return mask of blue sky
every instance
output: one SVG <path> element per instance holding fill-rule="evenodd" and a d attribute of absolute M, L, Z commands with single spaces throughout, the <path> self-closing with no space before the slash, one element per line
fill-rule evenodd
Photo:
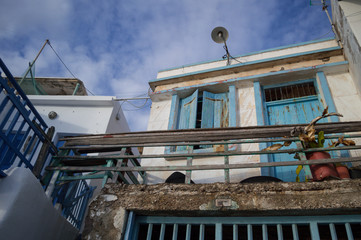
<path fill-rule="evenodd" d="M 75 76 L 83 81 L 88 89 L 96 95 L 108 95 L 122 98 L 127 97 L 146 96 L 149 88 L 148 81 L 155 79 L 159 70 L 205 61 L 220 59 L 225 54 L 222 46 L 213 42 L 210 36 L 212 29 L 217 26 L 227 27 L 230 35 L 227 43 L 230 53 L 235 56 L 261 50 L 333 36 L 330 24 L 320 5 L 310 6 L 310 0 L 180 0 L 176 1 L 166 0 L 105 0 L 101 1 L 91 0 L 0 0 L 0 56 L 15 76 L 23 75 L 29 61 L 33 60 L 45 40 L 49 39 L 52 45 Z M 36 63 L 36 76 L 71 77 L 70 73 L 65 69 L 50 48 L 46 47 Z M 146 130 L 150 106 L 149 101 L 141 110 L 126 102 L 122 106 L 132 131 Z M 137 106 L 143 105 L 143 101 L 131 102 Z"/>

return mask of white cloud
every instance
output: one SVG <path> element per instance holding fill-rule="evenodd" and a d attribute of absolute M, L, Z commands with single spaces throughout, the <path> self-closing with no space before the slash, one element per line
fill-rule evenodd
<path fill-rule="evenodd" d="M 270 0 L 266 1 L 224 0 L 210 0 L 194 1 L 190 0 L 172 1 L 163 0 L 151 1 L 144 0 L 124 1 L 110 0 L 106 1 L 32 0 L 3 0 L 0 12 L 0 55 L 15 75 L 23 74 L 29 62 L 35 57 L 45 39 L 49 38 L 53 46 L 76 77 L 80 78 L 92 92 L 102 95 L 115 95 L 119 97 L 131 97 L 146 93 L 148 89 L 148 81 L 156 78 L 157 70 L 221 58 L 224 53 L 222 46 L 211 41 L 210 33 L 215 26 L 225 26 L 230 34 L 228 45 L 233 56 L 250 52 L 313 39 L 328 29 L 327 19 L 321 9 L 307 6 L 307 1 Z M 46 47 L 36 64 L 37 76 L 71 76 L 57 58 L 50 48 Z M 132 130 L 145 130 L 149 112 L 149 106 L 141 110 L 125 112 Z M 126 103 L 123 107 L 129 110 L 137 110 Z"/>

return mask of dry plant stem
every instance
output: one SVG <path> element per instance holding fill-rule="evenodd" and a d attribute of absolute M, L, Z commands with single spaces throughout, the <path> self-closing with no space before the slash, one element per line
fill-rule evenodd
<path fill-rule="evenodd" d="M 326 114 L 322 116 L 317 117 L 311 121 L 309 125 L 305 127 L 304 132 L 306 133 L 313 128 L 316 123 L 320 120 L 324 118 L 332 116 L 336 116 L 343 117 L 343 115 L 338 113 L 330 113 Z"/>

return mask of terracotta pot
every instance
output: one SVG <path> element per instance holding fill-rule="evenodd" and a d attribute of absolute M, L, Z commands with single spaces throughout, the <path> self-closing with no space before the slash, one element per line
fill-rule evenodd
<path fill-rule="evenodd" d="M 320 181 L 328 177 L 339 177 L 338 173 L 335 168 L 334 164 L 330 163 L 326 164 L 310 165 L 310 167 L 314 181 Z M 313 152 L 311 153 L 307 153 L 306 155 L 308 160 L 312 160 L 323 159 L 331 158 L 329 153 L 325 152 Z"/>
<path fill-rule="evenodd" d="M 350 176 L 348 168 L 345 166 L 336 166 L 336 170 L 338 174 L 341 179 L 350 179 Z"/>

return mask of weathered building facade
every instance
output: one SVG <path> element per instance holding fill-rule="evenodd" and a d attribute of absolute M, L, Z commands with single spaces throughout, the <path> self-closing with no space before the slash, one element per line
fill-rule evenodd
<path fill-rule="evenodd" d="M 333 0 L 332 5 L 336 38 L 313 41 L 244 55 L 233 58 L 228 66 L 226 60 L 214 61 L 160 71 L 156 79 L 149 82 L 152 89 L 152 107 L 147 132 L 96 136 L 87 139 L 75 138 L 69 139 L 69 144 L 79 149 L 86 139 L 90 145 L 103 140 L 103 150 L 115 146 L 144 146 L 143 155 L 133 156 L 142 159 L 141 167 L 108 168 L 108 170 L 123 172 L 139 172 L 139 178 L 146 184 L 134 185 L 107 185 L 91 205 L 85 232 L 85 239 L 281 239 L 357 239 L 361 237 L 360 227 L 361 219 L 360 179 L 347 179 L 316 182 L 306 170 L 310 162 L 305 155 L 314 149 L 304 149 L 290 133 L 297 127 L 304 127 L 328 107 L 328 112 L 340 112 L 344 117 L 332 116 L 316 127 L 317 131 L 324 130 L 330 140 L 336 132 L 340 136 L 353 136 L 357 146 L 361 120 L 360 75 L 361 64 L 360 60 L 359 11 L 361 4 L 355 0 L 341 1 Z M 360 162 L 359 149 L 349 146 L 334 152 L 329 163 L 343 162 L 356 165 Z M 239 182 L 253 176 L 270 176 L 279 178 L 285 182 L 249 183 Z M 273 143 L 281 143 L 284 135 L 295 142 L 276 152 L 261 151 Z M 185 184 L 164 183 L 174 171 L 184 172 L 185 178 Z M 298 163 L 306 167 L 302 179 L 309 182 L 295 182 Z M 303 154 L 302 161 L 295 161 L 290 153 Z"/>
<path fill-rule="evenodd" d="M 339 121 L 356 121 L 361 119 L 361 112 L 348 103 L 352 102 L 358 105 L 361 101 L 356 89 L 356 80 L 352 78 L 348 70 L 348 63 L 342 53 L 342 49 L 334 39 L 329 39 L 246 55 L 233 59 L 230 66 L 226 66 L 225 60 L 183 67 L 160 72 L 157 79 L 149 82 L 154 92 L 152 96 L 152 109 L 150 117 L 148 130 L 165 130 L 222 127 L 241 127 L 306 123 L 321 115 L 324 108 L 328 106 L 330 112 L 341 112 L 345 116 Z M 247 177 L 263 175 L 278 177 L 286 181 L 292 181 L 295 169 L 290 167 L 289 172 L 285 169 L 271 173 L 262 173 L 260 169 L 236 171 L 231 173 L 231 182 L 238 182 Z M 267 162 L 282 161 L 282 156 L 273 158 L 254 156 L 233 156 L 228 160 L 233 163 Z M 194 172 L 191 180 L 201 183 L 213 182 L 222 180 L 216 172 L 205 174 Z M 176 165 L 180 160 L 154 159 L 150 161 L 145 161 L 143 165 Z M 178 153 L 180 149 L 145 148 L 144 153 L 152 153 L 166 151 Z M 234 145 L 234 150 L 240 147 L 244 150 L 259 150 L 259 144 L 249 144 L 240 146 Z M 168 172 L 155 172 L 147 175 L 151 182 L 152 174 L 163 180 L 167 179 Z M 202 146 L 198 149 L 193 152 L 218 151 L 216 147 Z M 209 158 L 199 159 L 194 160 L 193 164 L 203 164 L 211 162 Z M 212 158 L 212 164 L 223 163 L 223 158 Z"/>

